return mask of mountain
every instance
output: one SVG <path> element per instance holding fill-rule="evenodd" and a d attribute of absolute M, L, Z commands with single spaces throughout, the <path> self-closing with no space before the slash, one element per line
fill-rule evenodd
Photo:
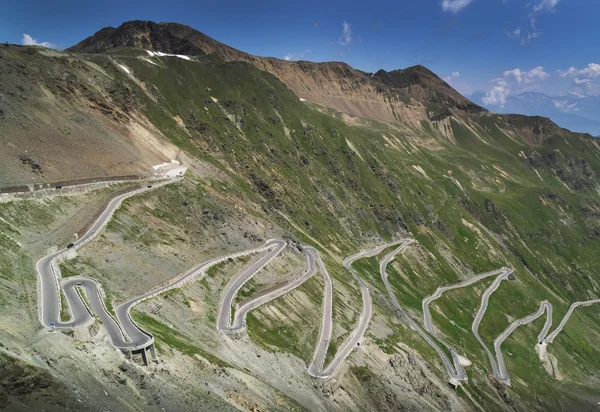
<path fill-rule="evenodd" d="M 79 53 L 110 53 L 123 47 L 137 49 L 142 53 L 147 50 L 172 54 L 195 55 L 214 54 L 226 61 L 245 61 L 276 76 L 300 97 L 354 115 L 395 122 L 400 118 L 412 118 L 415 124 L 430 118 L 443 118 L 454 112 L 480 112 L 484 110 L 461 95 L 444 81 L 424 67 L 420 66 L 388 72 L 381 70 L 374 74 L 363 72 L 341 62 L 316 63 L 304 61 L 294 62 L 274 58 L 253 56 L 220 43 L 188 26 L 174 23 L 157 23 L 142 21 L 126 22 L 117 28 L 106 28 L 66 50 Z"/>
<path fill-rule="evenodd" d="M 97 410 L 394 410 L 519 411 L 594 410 L 600 389 L 599 306 L 578 307 L 552 342 L 539 343 L 547 311 L 526 327 L 518 325 L 552 304 L 553 331 L 573 303 L 597 300 L 600 277 L 600 142 L 591 136 L 563 129 L 546 117 L 494 114 L 469 101 L 424 66 L 367 74 L 340 62 L 292 62 L 250 55 L 221 44 L 188 27 L 170 23 L 132 22 L 102 30 L 67 51 L 0 44 L 0 367 L 3 377 L 1 399 L 8 409 L 49 407 Z M 74 276 L 96 279 L 93 301 L 99 297 L 110 316 L 123 303 L 168 285 L 202 263 L 223 257 L 218 264 L 135 306 L 129 316 L 154 339 L 157 354 L 146 368 L 141 353 L 121 353 L 108 339 L 109 322 L 91 321 L 81 328 L 50 331 L 40 326 L 39 259 L 58 249 L 68 252 L 50 269 L 82 295 L 92 292 Z M 248 313 L 243 331 L 232 337 L 216 328 L 225 293 L 234 278 L 271 256 L 271 262 L 242 285 L 230 308 L 236 314 L 255 296 L 265 303 Z M 69 248 L 119 193 L 137 188 L 146 190 L 122 202 L 93 241 L 80 248 Z M 326 366 L 348 347 L 350 352 L 331 379 L 316 378 L 308 372 L 317 352 L 323 351 Z M 442 360 L 457 352 L 469 378 L 457 383 Z M 164 178 L 163 169 L 187 167 L 184 179 L 160 188 L 151 178 Z M 494 353 L 499 345 L 510 381 L 494 370 L 486 349 Z M 466 285 L 446 292 L 429 305 L 433 329 L 428 330 L 424 303 L 445 285 Z M 284 239 L 289 246 L 274 257 L 262 249 L 265 239 Z M 60 319 L 69 323 L 71 307 L 60 297 Z M 118 179 L 92 187 L 71 183 Z M 387 242 L 415 239 L 401 250 Z M 297 287 L 270 301 L 273 291 Z M 331 336 L 324 339 L 320 328 L 331 326 Z M 322 256 L 312 272 L 310 256 Z M 365 252 L 383 246 L 377 257 Z"/>
<path fill-rule="evenodd" d="M 526 92 L 507 96 L 505 105 L 487 105 L 489 109 L 499 113 L 518 113 L 533 116 L 543 116 L 548 117 L 564 128 L 579 132 L 589 133 L 595 135 L 600 134 L 600 96 L 578 96 L 569 94 L 556 96 L 551 96 L 537 92 Z M 474 101 L 483 104 L 484 92 L 476 92 L 469 96 Z"/>
<path fill-rule="evenodd" d="M 117 28 L 109 27 L 103 28 L 92 36 L 67 49 L 67 51 L 79 53 L 99 53 L 114 52 L 124 48 L 131 49 L 137 49 L 184 55 L 205 55 L 216 53 L 223 57 L 227 56 L 238 59 L 248 55 L 219 42 L 188 26 L 175 23 L 157 23 L 149 21 L 128 21 Z"/>

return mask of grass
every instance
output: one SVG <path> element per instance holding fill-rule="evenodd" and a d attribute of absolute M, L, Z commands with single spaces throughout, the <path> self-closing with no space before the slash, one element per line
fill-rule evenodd
<path fill-rule="evenodd" d="M 66 319 L 71 319 L 71 314 L 67 300 L 64 294 L 61 289 L 60 295 L 61 303 L 60 319 L 63 321 L 68 320 Z"/>
<path fill-rule="evenodd" d="M 63 278 L 74 277 L 81 276 L 81 272 L 76 268 L 76 263 L 72 262 L 60 262 L 59 265 L 61 276 Z"/>
<path fill-rule="evenodd" d="M 254 205 L 263 210 L 254 211 L 308 244 L 324 244 L 323 255 L 337 289 L 345 288 L 347 300 L 336 293 L 334 300 L 334 322 L 347 330 L 353 327 L 352 316 L 360 311 L 360 292 L 337 258 L 352 254 L 362 244 L 411 232 L 419 242 L 421 253 L 402 254 L 389 268 L 390 281 L 403 306 L 419 314 L 422 299 L 443 284 L 454 283 L 463 277 L 503 266 L 515 268 L 519 282 L 503 284 L 494 295 L 480 331 L 487 343 L 509 324 L 506 314 L 516 318 L 535 311 L 540 301 L 549 298 L 556 307 L 556 322 L 569 303 L 586 297 L 600 279 L 600 262 L 596 256 L 600 246 L 600 218 L 591 212 L 600 200 L 596 189 L 600 171 L 599 149 L 578 136 L 560 132 L 538 148 L 526 145 L 517 135 L 513 141 L 504 131 L 512 132 L 501 116 L 476 114 L 468 121 L 451 120 L 455 146 L 439 135 L 427 120 L 406 131 L 382 123 L 367 121 L 352 127 L 336 117 L 300 103 L 295 95 L 273 76 L 240 62 L 187 62 L 180 59 L 165 59 L 166 69 L 158 70 L 129 55 L 122 60 L 149 89 L 161 90 L 154 101 L 117 68 L 110 68 L 116 87 L 130 86 L 132 100 L 165 136 L 192 155 L 210 163 L 229 176 L 228 182 L 216 180 L 201 188 Z M 600 350 L 589 343 L 600 329 L 600 320 L 589 311 L 577 315 L 551 349 L 570 378 L 585 385 L 591 368 L 600 358 Z M 481 358 L 461 330 L 467 327 L 478 299 L 467 295 L 455 298 L 456 304 L 437 301 L 456 323 L 456 327 L 437 315 L 435 320 L 446 336 Z M 123 219 L 119 210 L 109 228 L 122 232 L 127 241 L 149 247 L 178 241 L 168 233 L 150 229 L 142 217 Z M 181 200 L 192 196 L 200 202 L 205 192 L 185 186 L 164 188 L 169 200 L 146 212 L 184 230 L 188 224 Z M 270 329 L 257 322 L 250 327 L 251 337 L 267 348 L 301 354 L 307 352 L 294 342 L 299 333 L 292 328 Z M 531 386 L 513 385 L 512 395 L 531 400 L 531 393 L 547 393 L 560 386 L 539 369 L 533 371 L 516 369 L 514 375 Z M 389 336 L 376 339 L 389 352 L 402 342 L 418 349 L 430 364 L 440 362 L 413 335 L 399 326 Z M 529 336 L 523 331 L 506 343 L 516 358 L 526 363 L 531 359 Z M 53 220 L 45 208 L 25 203 L 11 206 L 19 229 L 32 223 L 18 220 L 30 206 L 40 222 Z M 357 263 L 357 267 L 381 293 L 375 261 Z M 484 389 L 473 388 L 475 399 L 490 400 Z M 425 143 L 434 137 L 438 150 L 428 150 Z M 485 383 L 485 375 L 473 372 L 473 381 Z M 177 125 L 174 116 L 180 116 L 188 132 Z M 209 270 L 208 279 L 218 272 L 216 268 Z M 387 321 L 391 315 L 379 307 Z M 105 56 L 92 57 L 101 64 Z M 279 216 L 288 216 L 293 226 Z M 152 200 L 153 193 L 142 196 Z M 2 276 L 10 276 L 6 267 Z"/>
<path fill-rule="evenodd" d="M 292 292 L 249 313 L 246 320 L 248 334 L 252 340 L 262 348 L 271 352 L 284 352 L 293 354 L 308 363 L 312 358 L 317 341 L 321 320 L 321 303 L 323 295 L 321 281 L 316 277 L 312 277 Z M 273 316 L 270 307 L 275 307 L 280 313 L 287 313 L 295 319 L 300 319 L 300 324 L 287 321 L 282 322 L 280 318 Z M 296 307 L 292 298 L 299 295 L 306 296 L 310 302 L 310 307 Z"/>
<path fill-rule="evenodd" d="M 189 356 L 199 355 L 211 363 L 218 366 L 232 368 L 233 366 L 198 346 L 194 344 L 190 343 L 191 339 L 182 333 L 171 328 L 153 316 L 149 315 L 134 309 L 131 312 L 132 319 L 137 323 L 145 330 L 149 332 L 154 336 L 157 349 L 165 354 L 165 347 L 169 347 Z"/>

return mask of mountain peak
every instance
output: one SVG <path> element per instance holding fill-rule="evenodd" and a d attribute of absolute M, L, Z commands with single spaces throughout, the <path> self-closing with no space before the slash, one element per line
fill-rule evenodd
<path fill-rule="evenodd" d="M 471 113 L 483 112 L 487 110 L 472 102 L 458 92 L 442 79 L 429 69 L 421 65 L 416 65 L 407 68 L 390 71 L 380 70 L 373 75 L 373 78 L 377 79 L 386 86 L 396 89 L 403 89 L 408 90 L 411 97 L 414 97 L 430 106 L 436 106 L 437 111 L 443 108 L 454 108 Z"/>
<path fill-rule="evenodd" d="M 71 52 L 86 53 L 101 53 L 121 48 L 130 48 L 141 49 L 173 54 L 196 55 L 204 55 L 219 51 L 225 54 L 233 52 L 242 53 L 217 41 L 189 26 L 177 23 L 158 23 L 151 21 L 134 20 L 123 23 L 118 28 L 110 27 L 104 28 L 77 44 L 67 49 Z"/>

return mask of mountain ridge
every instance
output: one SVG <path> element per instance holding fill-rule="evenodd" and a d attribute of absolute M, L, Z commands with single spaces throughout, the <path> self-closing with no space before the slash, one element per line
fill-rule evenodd
<path fill-rule="evenodd" d="M 414 118 L 416 125 L 422 120 L 442 119 L 455 113 L 476 113 L 487 111 L 470 101 L 455 90 L 448 84 L 424 66 L 418 65 L 388 72 L 381 70 L 373 74 L 358 70 L 343 62 L 288 61 L 272 57 L 255 56 L 226 45 L 189 26 L 176 23 L 157 23 L 137 20 L 124 23 L 117 28 L 106 27 L 66 50 L 70 52 L 81 53 L 100 53 L 113 52 L 121 47 L 195 56 L 214 54 L 226 61 L 245 61 L 276 76 L 300 97 L 354 115 L 398 122 L 399 117 Z"/>
<path fill-rule="evenodd" d="M 413 128 L 421 128 L 423 122 L 430 123 L 435 129 L 450 130 L 449 122 L 452 117 L 469 118 L 494 114 L 461 94 L 429 69 L 420 65 L 390 71 L 380 70 L 374 73 L 368 73 L 354 68 L 344 62 L 289 61 L 272 57 L 255 56 L 222 43 L 189 26 L 177 23 L 157 23 L 150 21 L 135 20 L 121 24 L 118 28 L 106 27 L 66 50 L 75 53 L 118 53 L 119 48 L 128 48 L 194 56 L 215 55 L 226 61 L 245 61 L 276 76 L 300 98 L 351 115 L 396 123 L 404 123 Z M 546 132 L 560 133 L 560 128 L 552 126 L 553 121 L 549 118 L 542 122 L 547 126 L 534 133 L 525 133 L 536 138 L 528 142 L 533 145 L 541 145 L 549 137 Z M 510 128 L 522 127 L 524 119 L 516 115 L 498 119 Z M 540 125 L 540 119 L 531 119 L 530 131 Z"/>
<path fill-rule="evenodd" d="M 503 105 L 494 105 L 486 104 L 483 100 L 486 92 L 478 91 L 468 96 L 474 101 L 495 112 L 504 114 L 513 113 L 519 113 L 531 116 L 543 116 L 551 119 L 560 126 L 576 132 L 587 133 L 594 135 L 600 134 L 600 118 L 598 114 L 600 109 L 600 98 L 594 96 L 558 95 L 550 95 L 540 92 L 532 91 L 508 95 Z"/>

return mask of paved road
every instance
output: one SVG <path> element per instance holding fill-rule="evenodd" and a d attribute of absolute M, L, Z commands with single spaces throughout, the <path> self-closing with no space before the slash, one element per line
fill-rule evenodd
<path fill-rule="evenodd" d="M 451 285 L 439 287 L 434 294 L 424 299 L 423 298 L 422 307 L 424 319 L 425 330 L 429 333 L 443 345 L 447 347 L 452 352 L 456 351 L 453 347 L 438 336 L 437 330 L 434 328 L 429 307 L 431 302 L 439 298 L 446 291 L 469 286 L 488 277 L 498 275 L 507 269 L 502 267 L 501 269 L 480 274 L 474 277 L 464 281 Z"/>
<path fill-rule="evenodd" d="M 349 355 L 359 344 L 369 324 L 372 313 L 372 302 L 370 292 L 367 285 L 351 266 L 357 260 L 368 257 L 372 257 L 380 254 L 383 250 L 401 242 L 394 242 L 379 246 L 373 249 L 362 251 L 345 259 L 343 263 L 345 268 L 350 272 L 357 281 L 360 287 L 363 306 L 362 310 L 356 325 L 350 334 L 327 367 L 325 367 L 325 361 L 331 339 L 332 331 L 332 284 L 331 279 L 316 249 L 310 248 L 316 259 L 320 270 L 323 276 L 325 285 L 324 290 L 324 301 L 322 322 L 319 334 L 318 341 L 312 361 L 308 368 L 309 374 L 315 377 L 326 379 L 333 377 L 343 362 Z"/>
<path fill-rule="evenodd" d="M 487 310 L 490 296 L 497 290 L 503 280 L 508 279 L 513 272 L 513 270 L 508 268 L 503 270 L 483 294 L 480 307 L 472 325 L 472 331 L 478 341 L 487 353 L 493 372 L 494 376 L 499 377 L 500 375 L 496 361 L 493 355 L 479 334 L 479 328 L 481 321 Z"/>
<path fill-rule="evenodd" d="M 324 365 L 332 333 L 332 282 L 317 250 L 311 247 L 306 247 L 308 269 L 301 277 L 247 301 L 239 307 L 231 325 L 231 305 L 238 290 L 257 272 L 266 265 L 287 246 L 284 240 L 269 240 L 262 247 L 243 251 L 212 259 L 196 266 L 170 283 L 129 301 L 115 308 L 116 320 L 106 309 L 99 285 L 94 279 L 80 278 L 69 278 L 59 283 L 60 271 L 57 262 L 72 250 L 77 250 L 95 239 L 121 204 L 126 198 L 176 182 L 182 179 L 174 178 L 123 194 L 111 200 L 105 209 L 85 235 L 75 242 L 71 249 L 59 250 L 40 259 L 36 265 L 39 281 L 39 312 L 41 322 L 45 327 L 66 328 L 77 328 L 86 326 L 94 321 L 93 313 L 103 322 L 114 345 L 123 349 L 139 349 L 149 346 L 154 340 L 151 334 L 144 331 L 131 319 L 130 310 L 135 305 L 204 275 L 209 268 L 228 259 L 265 251 L 269 252 L 231 281 L 224 292 L 219 309 L 218 329 L 226 333 L 238 332 L 244 328 L 245 318 L 248 312 L 293 290 L 316 273 L 315 261 L 324 279 L 324 298 L 322 322 L 313 359 L 308 369 L 311 375 L 321 378 L 331 378 L 352 350 L 357 347 L 367 328 L 372 314 L 372 304 L 369 288 L 352 267 L 353 262 L 362 258 L 376 256 L 388 247 L 399 245 L 397 249 L 387 255 L 380 263 L 380 274 L 399 317 L 403 319 L 433 347 L 440 357 L 452 381 L 467 380 L 460 358 L 453 348 L 438 337 L 432 323 L 429 304 L 448 290 L 467 286 L 487 277 L 498 274 L 497 278 L 482 296 L 481 304 L 472 326 L 473 333 L 488 355 L 495 377 L 504 383 L 510 383 L 501 348 L 502 343 L 520 326 L 533 322 L 546 312 L 547 320 L 538 337 L 539 344 L 544 345 L 551 343 L 564 327 L 576 308 L 600 303 L 600 299 L 573 303 L 557 328 L 548 335 L 552 322 L 552 305 L 545 300 L 538 311 L 512 323 L 494 342 L 496 359 L 479 335 L 479 327 L 487 308 L 491 294 L 497 290 L 503 280 L 509 278 L 513 271 L 508 268 L 482 274 L 457 284 L 438 288 L 433 295 L 423 300 L 424 323 L 427 331 L 451 351 L 452 362 L 433 339 L 419 327 L 402 308 L 387 278 L 386 268 L 396 255 L 416 241 L 408 239 L 386 244 L 370 250 L 360 252 L 344 260 L 344 265 L 357 281 L 361 290 L 363 308 L 356 326 L 326 369 Z M 60 320 L 60 292 L 61 288 L 67 301 L 71 318 L 67 320 Z M 90 308 L 84 303 L 81 293 L 87 298 Z"/>
<path fill-rule="evenodd" d="M 570 307 L 568 311 L 563 318 L 560 323 L 556 330 L 543 339 L 538 340 L 548 343 L 552 343 L 555 338 L 563 329 L 568 320 L 571 316 L 576 308 L 583 306 L 588 306 L 600 303 L 600 299 L 594 299 L 596 300 L 582 301 L 573 303 Z"/>
<path fill-rule="evenodd" d="M 131 344 L 124 346 L 128 348 L 139 348 L 148 346 L 153 342 L 148 339 L 151 335 L 143 330 L 131 319 L 130 312 L 131 308 L 139 303 L 157 296 L 170 290 L 181 287 L 188 282 L 203 277 L 210 268 L 231 258 L 236 258 L 247 255 L 261 252 L 276 248 L 285 242 L 278 240 L 268 240 L 262 247 L 238 252 L 212 259 L 202 263 L 194 267 L 168 284 L 122 304 L 115 308 L 115 312 L 122 329 L 129 338 Z"/>
<path fill-rule="evenodd" d="M 269 242 L 271 250 L 267 254 L 256 260 L 253 264 L 231 280 L 226 287 L 222 295 L 219 305 L 217 323 L 217 329 L 222 332 L 227 333 L 238 333 L 240 329 L 230 325 L 232 321 L 231 310 L 234 299 L 237 293 L 243 286 L 252 277 L 283 251 L 287 244 L 284 240 L 273 240 Z"/>
<path fill-rule="evenodd" d="M 326 378 L 328 375 L 323 373 L 324 365 L 332 332 L 332 305 L 333 287 L 331 278 L 322 260 L 318 251 L 312 247 L 308 247 L 306 250 L 318 264 L 318 269 L 322 276 L 324 281 L 323 312 L 321 324 L 313 358 L 308 368 L 309 374 L 315 377 Z"/>
<path fill-rule="evenodd" d="M 543 334 L 547 333 L 552 323 L 552 306 L 548 301 L 543 301 L 538 311 L 523 318 L 515 321 L 494 341 L 494 348 L 496 353 L 496 357 L 498 365 L 498 374 L 495 373 L 495 378 L 509 385 L 510 379 L 505 363 L 501 347 L 502 344 L 519 326 L 529 324 L 547 312 L 547 318 L 546 323 L 542 331 Z"/>
<path fill-rule="evenodd" d="M 208 268 L 228 259 L 269 249 L 278 245 L 283 241 L 269 241 L 263 247 L 244 251 L 213 259 L 196 266 L 169 284 L 134 299 L 115 308 L 116 319 L 107 311 L 102 298 L 99 285 L 94 279 L 80 278 L 72 278 L 64 280 L 59 285 L 58 281 L 60 272 L 57 261 L 70 251 L 78 249 L 95 239 L 106 225 L 114 213 L 125 199 L 181 180 L 181 178 L 176 177 L 160 183 L 152 182 L 153 184 L 118 196 L 111 201 L 86 234 L 76 241 L 71 249 L 64 249 L 50 254 L 40 259 L 36 266 L 40 281 L 39 300 L 41 322 L 44 326 L 49 327 L 72 329 L 86 326 L 94 321 L 92 313 L 96 314 L 106 328 L 113 343 L 116 347 L 123 349 L 138 349 L 146 347 L 154 342 L 152 335 L 144 331 L 134 323 L 130 316 L 130 309 L 138 303 L 177 287 L 205 273 Z M 60 321 L 60 300 L 59 287 L 63 289 L 69 308 L 71 319 L 67 321 Z M 81 296 L 83 291 L 92 309 L 87 307 Z"/>
<path fill-rule="evenodd" d="M 416 243 L 413 239 L 406 239 L 398 248 L 387 255 L 380 263 L 380 272 L 382 280 L 389 295 L 398 317 L 402 319 L 428 343 L 437 353 L 440 357 L 448 375 L 453 383 L 457 381 L 466 381 L 468 378 L 461 364 L 460 359 L 454 350 L 450 348 L 450 351 L 453 358 L 451 362 L 446 354 L 432 338 L 429 334 L 425 333 L 422 329 L 406 312 L 400 304 L 387 277 L 387 265 L 394 259 L 397 254 L 401 252 L 409 245 Z"/>
<path fill-rule="evenodd" d="M 148 346 L 153 343 L 153 336 L 136 329 L 134 333 L 128 332 L 126 338 L 119 324 L 107 310 L 100 292 L 100 287 L 96 280 L 87 278 L 69 278 L 60 283 L 62 288 L 71 309 L 71 313 L 86 313 L 86 323 L 73 327 L 79 327 L 94 321 L 93 312 L 100 320 L 108 332 L 113 345 L 122 349 L 134 349 Z M 80 294 L 83 291 L 90 306 L 91 313 L 82 300 Z M 76 305 L 78 309 L 74 311 L 72 307 Z"/>
<path fill-rule="evenodd" d="M 244 320 L 248 312 L 293 290 L 317 272 L 317 265 L 324 279 L 324 298 L 322 322 L 313 359 L 308 368 L 308 372 L 313 376 L 325 379 L 330 378 L 335 374 L 345 359 L 358 344 L 362 338 L 370 320 L 372 308 L 371 297 L 367 286 L 351 267 L 352 263 L 360 258 L 375 256 L 388 247 L 397 243 L 383 245 L 371 250 L 361 252 L 346 259 L 343 264 L 353 275 L 357 280 L 361 289 L 363 304 L 363 310 L 355 327 L 348 338 L 327 367 L 324 365 L 331 337 L 333 324 L 332 319 L 332 299 L 333 288 L 331 279 L 318 251 L 312 247 L 304 247 L 307 257 L 308 269 L 303 275 L 290 283 L 248 301 L 238 308 L 232 322 L 231 317 L 231 308 L 233 299 L 241 287 L 259 270 L 271 261 L 285 247 L 285 243 L 280 245 L 230 281 L 223 294 L 219 307 L 219 314 L 217 322 L 217 329 L 225 333 L 238 333 L 245 328 Z"/>
<path fill-rule="evenodd" d="M 307 252 L 307 270 L 304 271 L 303 275 L 293 280 L 263 294 L 259 293 L 255 297 L 251 298 L 236 308 L 232 323 L 229 331 L 233 333 L 240 332 L 244 330 L 246 326 L 246 317 L 249 312 L 288 293 L 298 287 L 313 276 L 316 272 L 315 258 L 313 254 Z"/>
<path fill-rule="evenodd" d="M 510 324 L 508 328 L 495 340 L 494 344 L 499 372 L 496 378 L 507 384 L 510 384 L 510 377 L 506 368 L 501 347 L 502 344 L 519 326 L 528 324 L 541 317 L 545 312 L 547 317 L 544 326 L 538 336 L 538 344 L 542 345 L 546 345 L 553 342 L 557 335 L 561 332 L 576 308 L 583 306 L 589 306 L 595 304 L 600 303 L 600 298 L 593 300 L 577 302 L 572 304 L 556 329 L 552 333 L 548 334 L 552 324 L 552 318 L 553 308 L 552 304 L 547 301 L 542 302 L 538 311 L 529 315 L 524 318 L 517 320 Z"/>
<path fill-rule="evenodd" d="M 58 281 L 59 277 L 59 271 L 57 259 L 64 257 L 71 249 L 64 249 L 52 253 L 40 259 L 36 265 L 39 281 L 39 314 L 41 323 L 45 326 L 50 328 L 52 323 L 57 328 L 71 328 L 81 326 L 89 322 L 89 313 L 84 305 L 78 304 L 79 299 L 69 303 L 72 310 L 72 322 L 61 322 L 60 315 L 60 298 Z M 152 186 L 134 190 L 118 196 L 111 200 L 105 209 L 85 235 L 84 235 L 74 243 L 72 249 L 77 250 L 96 238 L 100 232 L 106 225 L 116 210 L 126 198 L 182 180 L 177 178 L 158 183 L 153 182 Z"/>

